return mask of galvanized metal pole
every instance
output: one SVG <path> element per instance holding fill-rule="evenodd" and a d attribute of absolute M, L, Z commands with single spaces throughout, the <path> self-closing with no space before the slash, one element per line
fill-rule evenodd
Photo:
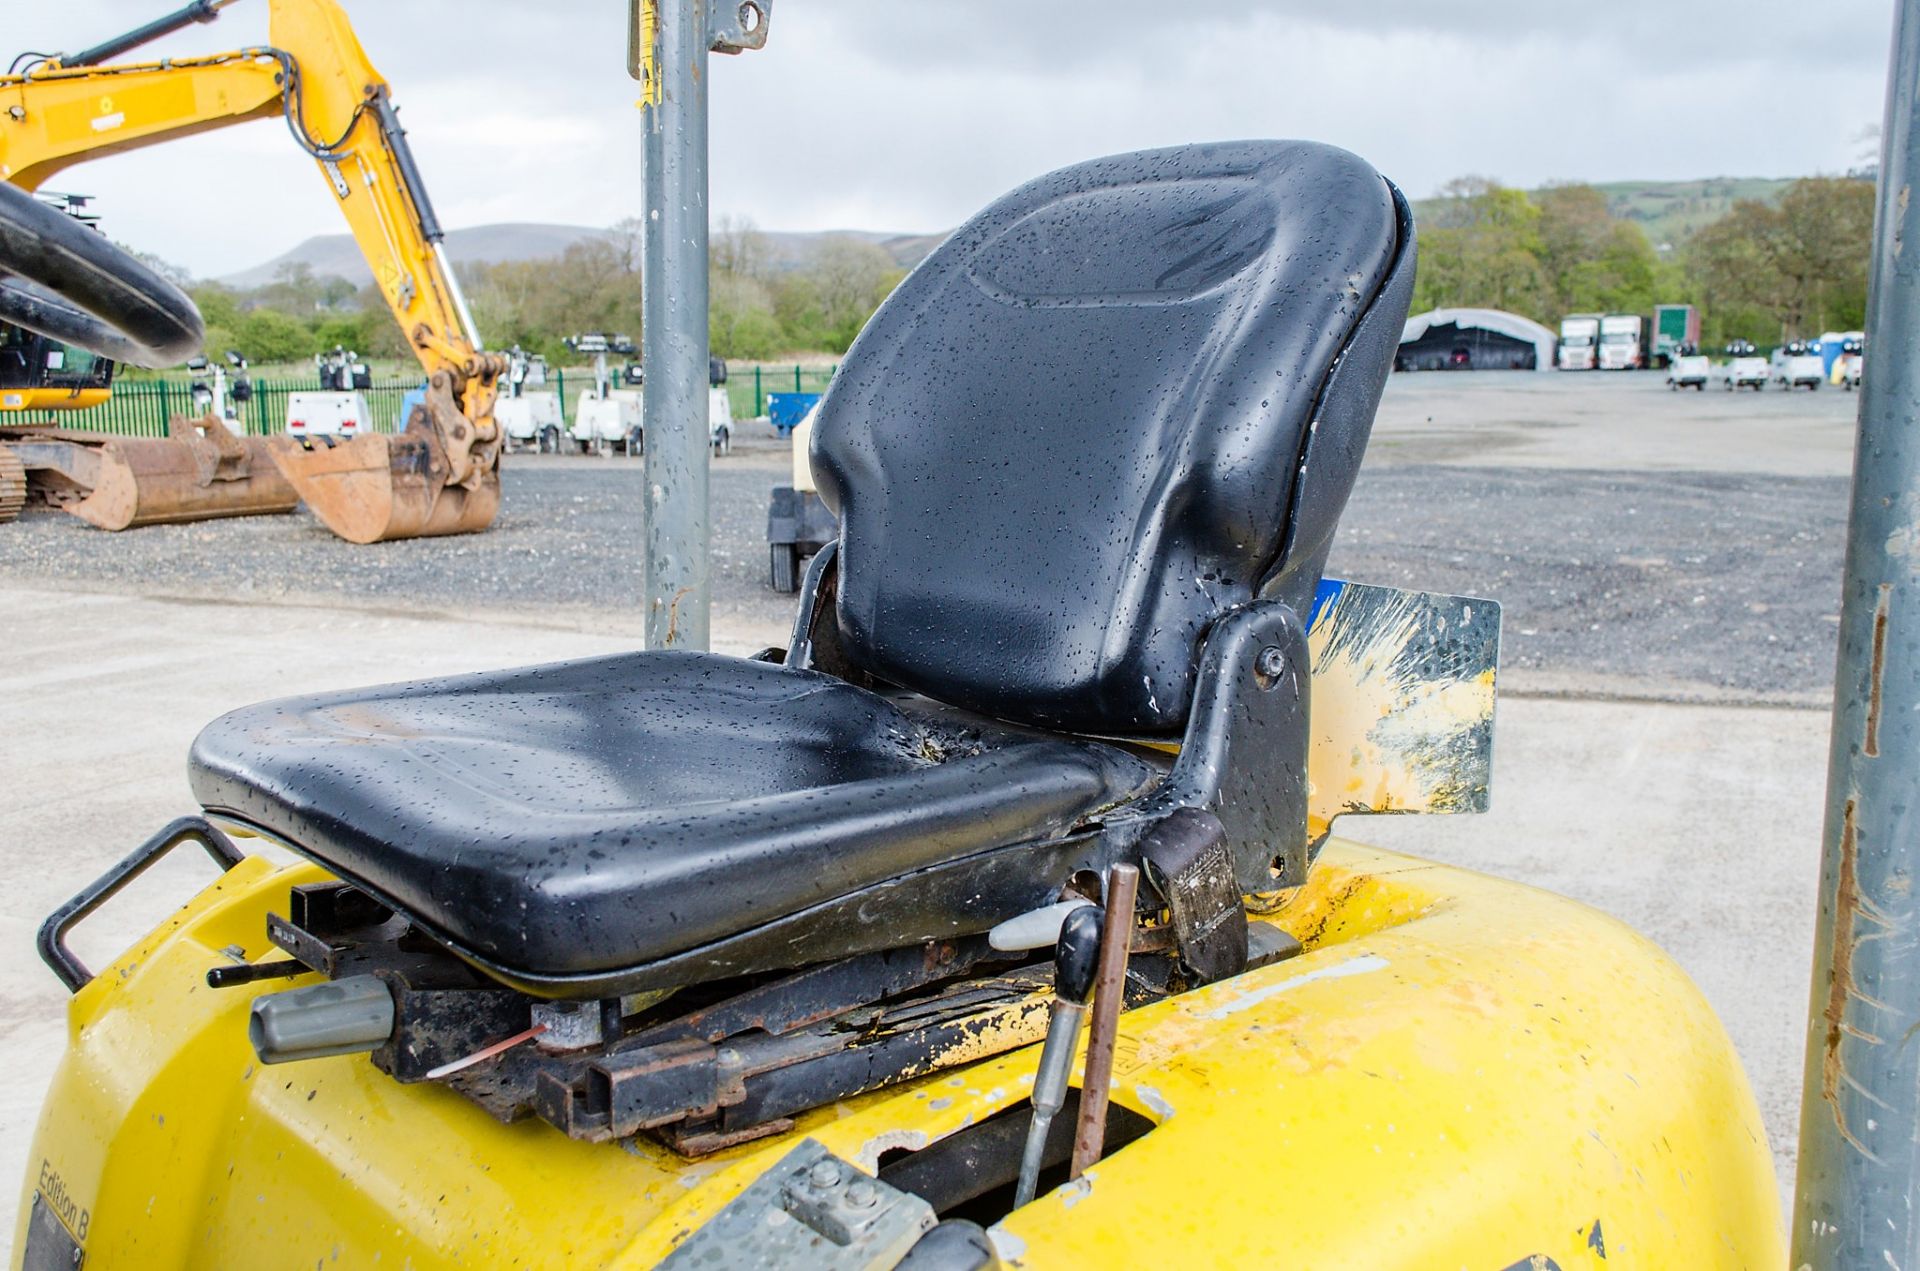
<path fill-rule="evenodd" d="M 1861 396 L 1837 664 L 1821 879 L 1791 1241 L 1794 1268 L 1920 1267 L 1920 565 L 1920 203 L 1911 197 L 1920 158 L 1920 4 L 1897 4 L 1883 141 L 1866 332 L 1870 365 Z"/>
<path fill-rule="evenodd" d="M 644 544 L 645 638 L 647 648 L 707 649 L 710 639 L 708 365 L 708 0 L 643 0 L 640 16 L 643 150 L 643 312 Z"/>

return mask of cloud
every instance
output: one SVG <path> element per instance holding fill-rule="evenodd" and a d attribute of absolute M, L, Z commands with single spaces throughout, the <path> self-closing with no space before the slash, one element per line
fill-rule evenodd
<path fill-rule="evenodd" d="M 775 229 L 867 228 L 925 232 L 949 227 L 1006 189 L 1055 166 L 1112 151 L 1226 137 L 1302 135 L 1357 151 L 1418 197 L 1469 170 L 1527 186 L 1550 180 L 1805 174 L 1857 163 L 1861 128 L 1881 115 L 1888 29 L 1886 7 L 1874 0 L 1834 0 L 1817 7 L 1777 0 L 1686 4 L 1619 0 L 1600 23 L 1592 7 L 1524 0 L 1441 6 L 1418 0 L 1327 6 L 1319 0 L 1109 0 L 1096 7 L 1041 0 L 780 0 L 766 51 L 712 60 L 712 207 Z M 606 224 L 640 205 L 636 86 L 625 75 L 625 6 L 509 0 L 411 0 L 349 6 L 365 49 L 391 83 L 442 219 L 453 225 L 510 220 Z M 95 194 L 113 234 L 211 276 L 251 266 L 309 235 L 342 229 L 318 176 L 275 124 L 257 123 L 75 168 L 59 184 Z M 16 47 L 73 48 L 150 18 L 167 0 L 70 0 L 60 5 L 12 5 L 8 28 Z M 266 0 L 243 0 L 217 22 L 171 37 L 153 52 L 207 51 L 266 40 Z"/>

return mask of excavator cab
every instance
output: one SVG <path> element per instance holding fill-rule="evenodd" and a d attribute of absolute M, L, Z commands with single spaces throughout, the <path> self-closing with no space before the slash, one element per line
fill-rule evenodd
<path fill-rule="evenodd" d="M 82 348 L 66 345 L 21 327 L 0 325 L 0 411 L 77 410 L 102 404 L 109 394 L 116 363 Z"/>

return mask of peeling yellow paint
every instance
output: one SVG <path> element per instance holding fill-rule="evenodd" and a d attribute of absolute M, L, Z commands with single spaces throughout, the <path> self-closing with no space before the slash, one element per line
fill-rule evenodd
<path fill-rule="evenodd" d="M 1323 838 L 1335 817 L 1350 812 L 1447 812 L 1485 794 L 1483 790 L 1460 790 L 1452 757 L 1477 726 L 1491 719 L 1496 675 L 1491 665 L 1467 678 L 1435 678 L 1431 671 L 1411 672 L 1402 653 L 1421 636 L 1420 623 L 1429 598 L 1413 593 L 1387 593 L 1367 607 L 1364 622 L 1317 621 L 1308 639 L 1313 661 L 1310 710 L 1309 831 L 1311 839 Z"/>

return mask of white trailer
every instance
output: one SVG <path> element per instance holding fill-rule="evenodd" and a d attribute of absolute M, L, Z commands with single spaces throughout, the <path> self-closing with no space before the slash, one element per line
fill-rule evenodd
<path fill-rule="evenodd" d="M 348 438 L 373 433 L 374 427 L 365 395 L 358 391 L 296 391 L 288 394 L 286 433 L 296 437 L 330 436 Z"/>
<path fill-rule="evenodd" d="M 1806 342 L 1795 341 L 1775 349 L 1770 359 L 1771 381 L 1783 390 L 1804 387 L 1817 391 L 1826 377 L 1826 367 L 1823 357 L 1817 352 L 1810 351 Z"/>

